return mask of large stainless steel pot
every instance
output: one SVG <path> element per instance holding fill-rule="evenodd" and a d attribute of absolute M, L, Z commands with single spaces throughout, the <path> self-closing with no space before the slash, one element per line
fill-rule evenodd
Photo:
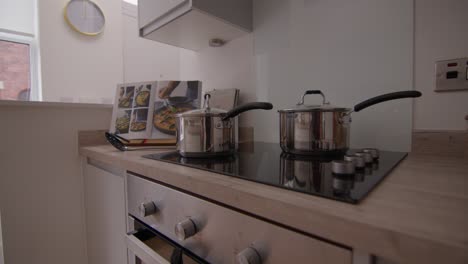
<path fill-rule="evenodd" d="M 326 100 L 324 94 L 319 90 L 309 90 L 305 92 L 300 101 L 294 108 L 279 110 L 280 122 L 280 145 L 284 152 L 302 155 L 327 154 L 335 154 L 345 152 L 349 149 L 350 125 L 351 120 L 350 115 L 353 112 L 358 112 L 368 107 L 385 101 L 403 98 L 413 98 L 421 96 L 421 93 L 417 91 L 405 91 L 390 93 L 371 98 L 356 105 L 352 109 L 348 108 L 331 106 Z M 305 95 L 317 94 L 322 96 L 323 101 L 322 105 L 305 105 L 304 102 Z"/>
<path fill-rule="evenodd" d="M 235 152 L 237 144 L 237 124 L 234 117 L 248 110 L 259 109 L 269 110 L 273 108 L 272 103 L 262 102 L 257 102 L 244 104 L 234 108 L 229 112 L 221 109 L 211 108 L 209 104 L 210 95 L 206 93 L 203 108 L 182 113 L 176 115 L 176 123 L 177 149 L 180 155 L 184 157 L 209 157 L 230 155 Z"/>

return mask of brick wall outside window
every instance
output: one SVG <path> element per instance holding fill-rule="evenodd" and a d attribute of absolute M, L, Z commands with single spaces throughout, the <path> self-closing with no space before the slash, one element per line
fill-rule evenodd
<path fill-rule="evenodd" d="M 30 90 L 30 62 L 29 45 L 25 44 L 12 42 L 8 41 L 0 40 L 0 82 L 3 82 L 4 89 L 0 89 L 0 100 L 18 100 L 21 92 L 26 93 Z"/>

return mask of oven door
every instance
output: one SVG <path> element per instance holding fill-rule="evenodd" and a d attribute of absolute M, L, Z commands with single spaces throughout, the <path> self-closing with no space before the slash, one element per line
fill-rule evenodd
<path fill-rule="evenodd" d="M 149 227 L 133 217 L 129 216 L 129 226 L 131 231 L 127 234 L 125 239 L 128 251 L 129 264 L 185 264 L 208 263 L 195 255 L 150 227 Z"/>

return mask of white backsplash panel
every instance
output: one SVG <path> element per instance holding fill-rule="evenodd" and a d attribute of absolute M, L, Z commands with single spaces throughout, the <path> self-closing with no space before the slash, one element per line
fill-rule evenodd
<path fill-rule="evenodd" d="M 232 88 L 240 89 L 240 103 L 254 100 L 269 101 L 278 109 L 290 107 L 296 103 L 306 89 L 321 89 L 333 105 L 351 107 L 365 99 L 385 93 L 413 89 L 413 2 L 404 0 L 361 0 L 357 1 L 327 0 L 310 1 L 302 0 L 254 0 L 254 29 L 253 33 L 229 43 L 225 47 L 205 49 L 197 53 L 181 52 L 181 78 L 197 78 L 203 80 L 205 90 Z M 386 102 L 353 114 L 351 137 L 351 147 L 374 147 L 387 150 L 410 151 L 412 126 L 412 100 L 404 99 L 397 101 Z M 255 141 L 279 142 L 279 114 L 275 111 L 251 111 L 240 116 L 240 126 L 255 126 Z M 321 103 L 321 98 L 307 98 L 308 103 Z"/>

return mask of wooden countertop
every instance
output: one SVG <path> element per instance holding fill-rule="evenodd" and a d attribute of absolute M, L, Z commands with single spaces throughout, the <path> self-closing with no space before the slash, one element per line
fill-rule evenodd
<path fill-rule="evenodd" d="M 411 154 L 375 189 L 359 204 L 353 205 L 269 186 L 214 173 L 173 164 L 146 159 L 141 155 L 158 152 L 153 150 L 121 152 L 108 145 L 80 148 L 81 155 L 134 172 L 220 202 L 288 226 L 295 229 L 392 260 L 398 263 L 468 263 L 468 159 L 418 154 Z"/>

